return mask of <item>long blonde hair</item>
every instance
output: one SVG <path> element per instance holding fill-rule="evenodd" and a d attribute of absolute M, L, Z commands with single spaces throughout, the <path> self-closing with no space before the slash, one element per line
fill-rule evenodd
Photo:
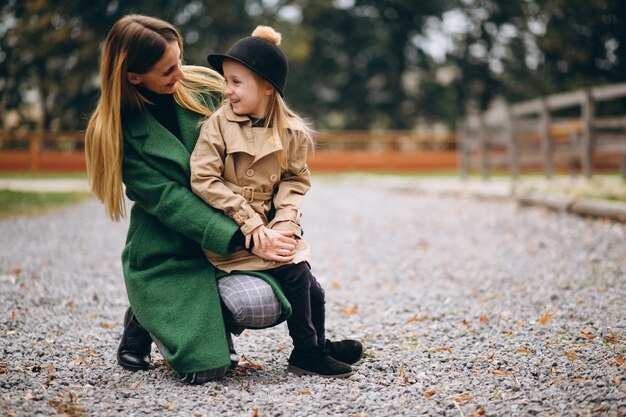
<path fill-rule="evenodd" d="M 302 135 L 312 149 L 314 145 L 314 131 L 309 122 L 298 115 L 295 111 L 291 109 L 280 95 L 276 89 L 268 98 L 265 115 L 265 128 L 270 129 L 273 142 L 277 143 L 281 142 L 283 147 L 282 151 L 278 153 L 278 158 L 280 165 L 283 169 L 287 167 L 287 159 L 291 146 L 293 142 L 286 139 L 291 138 L 295 135 Z"/>
<path fill-rule="evenodd" d="M 175 27 L 164 21 L 143 15 L 127 15 L 118 20 L 111 29 L 104 43 L 100 64 L 101 96 L 88 124 L 85 135 L 85 152 L 87 163 L 87 171 L 92 191 L 106 207 L 107 215 L 118 222 L 126 213 L 122 179 L 122 164 L 123 150 L 122 123 L 123 117 L 137 111 L 145 111 L 146 98 L 127 80 L 127 72 L 146 73 L 159 61 L 170 42 L 176 41 L 183 57 L 182 37 Z M 183 107 L 207 117 L 211 115 L 211 111 L 198 95 L 213 91 L 217 92 L 223 89 L 223 78 L 216 72 L 204 67 L 182 66 L 186 79 L 180 82 L 174 94 L 175 101 Z"/>

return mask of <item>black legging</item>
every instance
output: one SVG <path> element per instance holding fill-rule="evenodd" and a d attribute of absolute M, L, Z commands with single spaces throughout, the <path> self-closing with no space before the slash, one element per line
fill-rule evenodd
<path fill-rule="evenodd" d="M 292 315 L 287 321 L 290 336 L 296 349 L 306 349 L 318 346 L 324 346 L 325 340 L 325 292 L 311 272 L 309 264 L 305 262 L 285 265 L 267 271 L 279 281 L 284 293 L 292 308 Z"/>

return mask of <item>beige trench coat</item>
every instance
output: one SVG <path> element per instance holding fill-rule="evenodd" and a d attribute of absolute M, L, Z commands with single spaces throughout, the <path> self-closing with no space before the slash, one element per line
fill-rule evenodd
<path fill-rule="evenodd" d="M 235 114 L 229 105 L 224 105 L 203 124 L 198 140 L 190 160 L 192 190 L 208 204 L 223 211 L 237 223 L 244 235 L 250 234 L 252 230 L 262 224 L 272 229 L 294 231 L 297 242 L 296 253 L 293 264 L 308 260 L 310 252 L 308 245 L 302 238 L 300 222 L 301 214 L 300 208 L 302 199 L 310 187 L 310 174 L 306 162 L 308 144 L 304 135 L 294 134 L 292 140 L 283 137 L 282 143 L 273 144 L 270 130 L 263 127 L 253 127 L 249 117 Z M 264 270 L 281 266 L 279 262 L 269 261 L 253 255 L 244 248 L 227 257 L 205 250 L 206 257 L 218 268 L 227 272 L 238 270 Z M 288 147 L 286 169 L 281 168 L 277 154 L 284 147 Z M 270 222 L 268 218 L 272 205 L 276 213 Z"/>

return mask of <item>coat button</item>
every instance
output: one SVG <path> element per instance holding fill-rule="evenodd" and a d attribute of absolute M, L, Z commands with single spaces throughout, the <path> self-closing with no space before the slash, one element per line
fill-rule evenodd
<path fill-rule="evenodd" d="M 246 175 L 249 177 L 252 177 L 254 175 L 254 171 L 253 169 L 249 169 L 246 171 Z"/>
<path fill-rule="evenodd" d="M 278 178 L 279 177 L 275 174 L 271 174 L 273 175 L 270 175 L 270 181 L 272 182 L 276 182 Z"/>

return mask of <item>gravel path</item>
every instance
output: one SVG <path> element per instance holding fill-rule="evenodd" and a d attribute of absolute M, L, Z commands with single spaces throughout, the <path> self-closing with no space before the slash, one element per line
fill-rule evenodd
<path fill-rule="evenodd" d="M 364 340 L 369 350 L 352 378 L 341 380 L 294 376 L 285 372 L 290 343 L 285 325 L 262 331 L 247 331 L 234 341 L 240 353 L 259 368 L 248 366 L 204 386 L 188 386 L 178 381 L 153 351 L 154 369 L 148 372 L 128 373 L 115 364 L 115 351 L 122 330 L 121 321 L 127 303 L 119 259 L 127 225 L 109 222 L 95 200 L 39 217 L 0 220 L 0 416 L 66 415 L 71 416 L 400 416 L 622 416 L 626 413 L 626 224 L 586 219 L 536 208 L 518 208 L 513 202 L 483 200 L 407 191 L 400 180 L 347 177 L 317 177 L 306 201 L 303 219 L 306 235 L 313 249 L 313 269 L 327 291 L 328 335 L 357 337 Z"/>

